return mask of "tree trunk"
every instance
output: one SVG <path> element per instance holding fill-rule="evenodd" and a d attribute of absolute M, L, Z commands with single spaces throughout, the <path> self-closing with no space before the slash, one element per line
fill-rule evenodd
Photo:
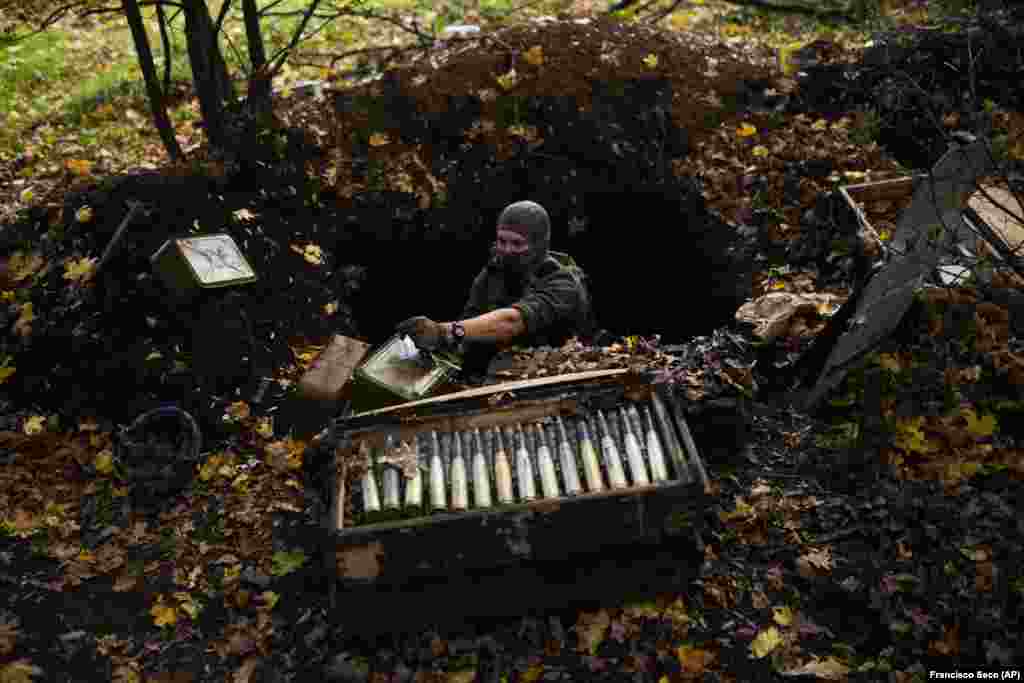
<path fill-rule="evenodd" d="M 163 87 L 165 96 L 170 92 L 172 72 L 172 59 L 170 41 L 167 26 L 167 19 L 163 7 L 163 1 L 158 1 L 156 5 L 156 10 L 161 38 L 161 42 L 164 55 L 164 66 Z"/>
<path fill-rule="evenodd" d="M 268 68 L 267 59 L 261 32 L 259 18 L 255 0 L 243 0 L 243 10 L 251 69 L 251 73 L 248 86 L 247 105 L 256 115 L 265 115 L 270 113 L 271 107 L 271 96 L 272 76 Z"/>
<path fill-rule="evenodd" d="M 184 0 L 187 45 L 193 73 L 193 82 L 199 99 L 208 141 L 211 146 L 223 151 L 227 144 L 225 121 L 225 103 L 231 96 L 225 92 L 225 87 L 230 85 L 223 59 L 220 54 L 208 9 L 204 0 Z"/>
<path fill-rule="evenodd" d="M 142 16 L 137 0 L 122 0 L 123 8 L 131 30 L 139 62 L 144 78 L 156 127 L 169 157 L 175 161 L 181 158 L 183 154 L 174 134 L 174 130 L 166 111 L 163 91 L 160 86 Z"/>

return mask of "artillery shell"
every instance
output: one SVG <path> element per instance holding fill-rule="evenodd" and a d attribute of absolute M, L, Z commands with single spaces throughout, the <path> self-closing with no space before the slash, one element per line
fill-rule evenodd
<path fill-rule="evenodd" d="M 544 430 L 540 425 L 536 425 L 537 455 L 538 465 L 541 478 L 542 490 L 545 498 L 556 498 L 560 495 L 558 484 L 557 475 L 551 453 Z"/>
<path fill-rule="evenodd" d="M 601 471 L 596 450 L 585 418 L 581 417 L 577 425 L 578 440 L 580 445 L 581 458 L 583 462 L 584 473 L 587 484 L 587 489 L 591 492 L 600 491 L 604 489 Z"/>
<path fill-rule="evenodd" d="M 684 483 L 691 483 L 693 478 L 681 446 L 677 438 L 670 418 L 667 409 L 658 393 L 654 393 L 651 403 L 653 412 L 652 416 L 661 435 L 676 474 L 676 478 Z"/>
<path fill-rule="evenodd" d="M 514 502 L 511 469 L 500 431 L 495 427 L 493 440 L 494 456 L 494 471 L 498 502 L 502 504 L 510 504 Z"/>
<path fill-rule="evenodd" d="M 432 510 L 447 510 L 445 478 L 444 477 L 444 467 L 440 449 L 440 442 L 436 430 L 431 430 L 431 437 L 432 451 L 430 461 L 429 481 L 430 487 L 430 502 Z"/>
<path fill-rule="evenodd" d="M 608 423 L 603 413 L 598 409 L 597 414 L 601 448 L 604 455 L 611 488 L 616 489 L 628 487 L 619 453 L 608 427 Z"/>
<path fill-rule="evenodd" d="M 408 509 L 414 509 L 419 508 L 422 504 L 422 473 L 420 465 L 420 460 L 422 452 L 419 447 L 419 441 L 415 436 L 412 440 L 412 445 L 415 450 L 417 466 L 413 477 L 407 480 L 405 491 L 405 507 Z"/>
<path fill-rule="evenodd" d="M 668 480 L 668 473 L 664 453 L 656 432 L 647 406 L 642 406 L 642 415 L 643 431 L 646 436 L 648 451 L 648 455 L 651 465 L 652 477 L 655 482 Z"/>
<path fill-rule="evenodd" d="M 465 510 L 468 506 L 468 488 L 466 464 L 462 453 L 461 440 L 459 433 L 452 434 L 451 463 L 450 467 L 452 508 L 456 510 Z"/>
<path fill-rule="evenodd" d="M 579 476 L 577 460 L 572 445 L 569 441 L 563 420 L 560 416 L 556 420 L 559 432 L 559 438 L 560 460 L 564 484 L 567 495 L 577 495 L 582 492 Z"/>
<path fill-rule="evenodd" d="M 491 507 L 491 497 L 490 476 L 488 470 L 486 458 L 481 445 L 481 437 L 478 427 L 471 435 L 473 466 L 473 488 L 475 507 Z"/>
<path fill-rule="evenodd" d="M 710 482 L 701 460 L 684 415 L 682 408 L 679 403 L 678 398 L 669 393 L 668 400 L 670 408 L 678 426 L 691 461 L 696 469 L 703 485 L 707 490 L 710 486 Z"/>
<path fill-rule="evenodd" d="M 375 512 L 380 510 L 380 503 L 378 486 L 372 466 L 368 466 L 367 470 L 362 477 L 363 513 Z"/>
<path fill-rule="evenodd" d="M 639 442 L 631 427 L 625 408 L 619 406 L 619 413 L 623 436 L 633 486 L 639 486 L 648 485 L 650 481 L 646 469 L 643 456 Z"/>
<path fill-rule="evenodd" d="M 517 425 L 516 442 L 516 470 L 520 501 L 523 502 L 535 500 L 536 496 L 532 463 L 527 448 L 527 441 L 521 425 Z"/>

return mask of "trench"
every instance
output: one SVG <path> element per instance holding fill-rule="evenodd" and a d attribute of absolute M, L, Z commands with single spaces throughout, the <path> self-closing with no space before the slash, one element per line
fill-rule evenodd
<path fill-rule="evenodd" d="M 570 235 L 568 207 L 547 204 L 552 221 L 551 249 L 569 253 L 584 270 L 598 325 L 616 336 L 661 334 L 663 342 L 680 343 L 727 323 L 743 300 L 745 283 L 723 251 L 713 252 L 724 235 L 700 234 L 708 225 L 706 218 L 669 195 L 639 192 L 586 195 L 582 212 L 583 231 Z M 498 211 L 481 211 L 477 226 L 444 240 L 411 237 L 399 229 L 392 239 L 373 237 L 355 242 L 347 248 L 356 264 L 365 268 L 365 279 L 350 301 L 359 334 L 376 344 L 391 336 L 396 323 L 412 315 L 424 315 L 435 320 L 453 320 L 461 313 L 473 279 L 489 256 Z"/>

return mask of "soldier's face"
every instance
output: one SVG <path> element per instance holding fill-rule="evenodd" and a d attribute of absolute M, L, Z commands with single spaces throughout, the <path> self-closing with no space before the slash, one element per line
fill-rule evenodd
<path fill-rule="evenodd" d="M 503 257 L 508 256 L 518 256 L 526 253 L 529 249 L 529 244 L 527 239 L 517 232 L 498 228 L 496 238 L 495 246 L 498 254 Z"/>

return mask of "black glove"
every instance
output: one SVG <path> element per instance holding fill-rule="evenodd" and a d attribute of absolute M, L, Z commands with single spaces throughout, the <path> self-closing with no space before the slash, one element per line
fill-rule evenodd
<path fill-rule="evenodd" d="M 399 334 L 408 335 L 419 348 L 429 351 L 438 350 L 447 340 L 447 335 L 444 326 L 424 316 L 414 316 L 398 324 L 395 329 Z"/>

